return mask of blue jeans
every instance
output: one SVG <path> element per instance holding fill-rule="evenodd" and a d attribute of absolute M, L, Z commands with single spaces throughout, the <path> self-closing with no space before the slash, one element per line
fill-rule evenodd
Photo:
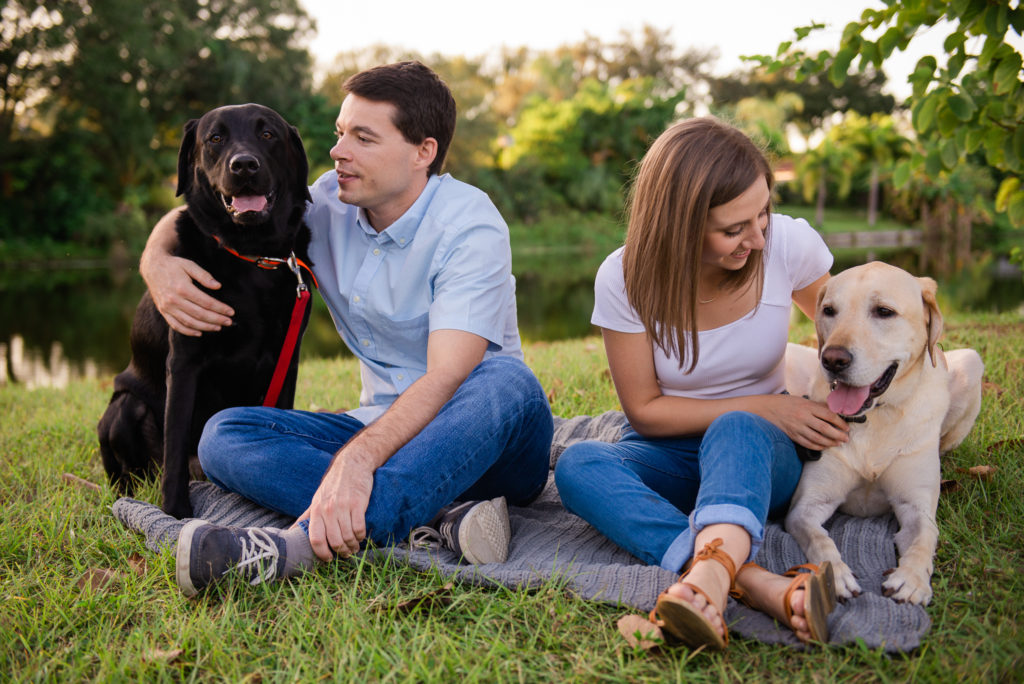
<path fill-rule="evenodd" d="M 550 408 L 541 385 L 523 362 L 510 357 L 492 357 L 477 366 L 428 425 L 375 471 L 373 488 L 366 514 L 368 537 L 380 545 L 406 537 L 412 529 L 430 521 L 441 508 L 457 500 L 479 500 L 505 496 L 511 505 L 524 505 L 539 495 L 547 479 L 553 424 Z M 238 407 L 219 412 L 208 421 L 199 444 L 199 460 L 209 480 L 273 510 L 297 517 L 307 509 L 334 455 L 364 424 L 346 415 L 260 407 Z"/>
<path fill-rule="evenodd" d="M 803 469 L 793 443 L 782 430 L 761 417 L 745 412 L 729 412 L 716 419 L 702 436 L 647 440 L 625 425 L 620 442 L 580 442 L 564 450 L 555 468 L 556 483 L 565 507 L 591 524 L 611 540 L 645 562 L 678 573 L 693 554 L 695 535 L 708 524 L 729 523 L 744 527 L 751 536 L 751 560 L 762 543 L 767 517 L 784 514 Z"/>

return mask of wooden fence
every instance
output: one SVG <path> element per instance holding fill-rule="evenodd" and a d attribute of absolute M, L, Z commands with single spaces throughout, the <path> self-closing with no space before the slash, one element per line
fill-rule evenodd
<path fill-rule="evenodd" d="M 905 229 L 901 230 L 866 231 L 858 232 L 823 233 L 822 236 L 828 246 L 832 248 L 868 248 L 891 247 L 917 247 L 922 245 L 922 237 L 923 231 L 918 229 Z"/>

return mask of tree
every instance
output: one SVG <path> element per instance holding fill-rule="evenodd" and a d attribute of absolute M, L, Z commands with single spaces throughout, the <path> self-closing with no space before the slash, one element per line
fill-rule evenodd
<path fill-rule="evenodd" d="M 614 86 L 588 79 L 572 97 L 559 101 L 535 99 L 523 110 L 516 125 L 510 129 L 508 144 L 500 153 L 499 164 L 503 170 L 521 173 L 526 169 L 534 169 L 548 191 L 554 190 L 571 208 L 586 211 L 614 212 L 621 209 L 622 190 L 631 178 L 633 167 L 642 157 L 650 143 L 676 115 L 677 107 L 685 94 L 662 98 L 652 94 L 652 79 L 639 79 Z M 521 212 L 526 207 L 516 207 Z"/>
<path fill-rule="evenodd" d="M 887 115 L 873 114 L 869 117 L 860 116 L 855 112 L 849 112 L 840 124 L 830 130 L 829 135 L 838 145 L 851 147 L 857 154 L 859 163 L 868 169 L 868 196 L 867 219 L 870 226 L 876 225 L 880 199 L 880 189 L 883 173 L 890 178 L 893 165 L 910 157 L 913 149 L 912 142 L 898 131 L 894 117 Z"/>
<path fill-rule="evenodd" d="M 309 110 L 311 57 L 303 45 L 314 25 L 296 0 L 55 0 L 47 3 L 7 0 L 3 8 L 4 27 L 0 37 L 0 75 L 3 81 L 1 112 L 13 112 L 13 120 L 2 119 L 0 169 L 6 201 L 0 203 L 0 237 L 30 233 L 55 239 L 102 242 L 124 217 L 132 217 L 125 229 L 139 233 L 147 227 L 138 210 L 166 206 L 183 123 L 213 106 L 249 101 L 263 102 L 290 118 L 291 110 Z"/>
<path fill-rule="evenodd" d="M 884 9 L 866 9 L 859 20 L 846 25 L 836 52 L 824 51 L 814 56 L 793 47 L 822 25 L 797 28 L 797 42 L 782 43 L 776 57 L 760 56 L 755 59 L 772 70 L 795 68 L 798 79 L 826 72 L 834 85 L 844 84 L 854 60 L 859 57 L 858 69 L 880 68 L 894 52 L 905 50 L 919 30 L 948 30 L 943 56 L 922 56 L 908 80 L 914 88 L 910 101 L 914 128 L 924 148 L 895 172 L 896 183 L 907 182 L 913 170 L 923 168 L 930 178 L 955 170 L 971 153 L 982 152 L 987 163 L 1002 176 L 996 199 L 996 209 L 1007 212 L 1013 226 L 1024 227 L 1024 188 L 1020 187 L 1024 168 L 1024 84 L 1022 80 L 1022 57 L 1018 47 L 1024 26 L 1024 9 L 1019 2 L 976 0 L 884 0 Z"/>

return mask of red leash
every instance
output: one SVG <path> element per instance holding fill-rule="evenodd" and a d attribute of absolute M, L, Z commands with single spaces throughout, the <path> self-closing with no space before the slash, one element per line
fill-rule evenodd
<path fill-rule="evenodd" d="M 286 264 L 297 278 L 296 299 L 292 312 L 288 330 L 269 386 L 263 403 L 264 407 L 275 407 L 278 399 L 299 338 L 302 323 L 311 299 L 311 294 L 302 277 L 301 268 L 305 268 L 312 279 L 314 286 L 319 287 L 315 276 L 308 265 L 291 253 L 287 259 L 272 257 L 252 257 L 243 255 L 223 244 L 221 240 L 214 236 L 220 246 L 240 259 L 253 263 L 263 269 L 272 270 Z"/>

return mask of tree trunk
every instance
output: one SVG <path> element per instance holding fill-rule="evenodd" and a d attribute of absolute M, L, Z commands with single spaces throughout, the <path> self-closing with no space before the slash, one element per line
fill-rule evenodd
<path fill-rule="evenodd" d="M 967 207 L 959 206 L 957 214 L 955 242 L 955 270 L 958 272 L 966 266 L 970 260 L 972 231 L 973 223 L 973 211 Z"/>
<path fill-rule="evenodd" d="M 877 163 L 873 163 L 871 169 L 868 199 L 867 217 L 868 225 L 873 227 L 877 221 L 877 215 L 879 199 L 879 169 Z"/>
<path fill-rule="evenodd" d="M 920 218 L 922 230 L 922 242 L 919 255 L 919 273 L 923 275 L 927 274 L 929 269 L 933 262 L 933 255 L 936 242 L 931 214 L 931 208 L 929 202 L 924 200 L 921 205 Z"/>
<path fill-rule="evenodd" d="M 821 172 L 818 183 L 817 199 L 815 217 L 815 227 L 820 230 L 823 226 L 825 209 L 827 186 L 827 180 L 824 168 Z"/>

